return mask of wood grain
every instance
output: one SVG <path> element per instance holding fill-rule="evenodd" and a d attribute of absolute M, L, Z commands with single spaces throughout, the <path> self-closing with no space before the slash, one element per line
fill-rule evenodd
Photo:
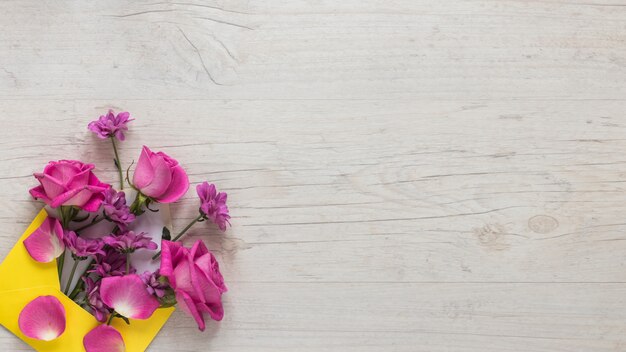
<path fill-rule="evenodd" d="M 51 159 L 76 158 L 95 162 L 103 179 L 116 180 L 110 147 L 86 132 L 85 124 L 108 108 L 130 110 L 136 119 L 121 152 L 126 165 L 137 158 L 142 143 L 168 152 L 188 168 L 192 182 L 209 180 L 228 192 L 234 226 L 223 235 L 206 224 L 193 229 L 187 243 L 202 237 L 217 254 L 230 290 L 225 296 L 226 318 L 200 334 L 191 319 L 177 311 L 149 351 L 626 351 L 626 210 L 624 206 L 626 179 L 626 3 L 622 1 L 438 1 L 263 1 L 164 1 L 158 2 L 0 1 L 0 223 L 0 257 L 4 256 L 40 207 L 26 192 L 35 183 L 31 175 Z M 173 210 L 178 228 L 195 216 L 197 202 L 192 191 Z M 8 351 L 28 351 L 28 347 L 2 329 L 0 343 Z"/>

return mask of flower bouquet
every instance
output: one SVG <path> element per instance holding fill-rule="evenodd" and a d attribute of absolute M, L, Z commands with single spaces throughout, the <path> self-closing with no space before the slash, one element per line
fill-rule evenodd
<path fill-rule="evenodd" d="M 144 145 L 131 178 L 130 173 L 133 164 L 124 170 L 116 145 L 125 139 L 124 133 L 132 120 L 128 112 L 116 113 L 110 111 L 87 126 L 100 138 L 110 140 L 119 177 L 119 190 L 99 179 L 94 172 L 95 165 L 72 160 L 51 161 L 42 172 L 33 175 L 40 184 L 30 190 L 31 196 L 47 204 L 25 232 L 0 266 L 0 323 L 38 351 L 85 351 L 89 352 L 144 351 L 178 305 L 194 318 L 200 330 L 205 330 L 205 315 L 220 321 L 224 314 L 221 297 L 227 289 L 215 258 L 200 239 L 188 248 L 177 242 L 194 224 L 205 221 L 212 222 L 223 232 L 230 223 L 225 193 L 218 192 L 215 186 L 206 182 L 197 185 L 196 189 L 200 202 L 199 213 L 193 221 L 175 236 L 171 235 L 169 204 L 177 201 L 187 192 L 190 185 L 186 172 L 176 160 L 162 152 L 154 152 Z"/>

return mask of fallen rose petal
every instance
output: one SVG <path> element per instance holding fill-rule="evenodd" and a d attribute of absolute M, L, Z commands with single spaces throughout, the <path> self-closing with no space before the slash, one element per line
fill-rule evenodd
<path fill-rule="evenodd" d="M 139 276 L 135 274 L 130 275 L 109 277 L 103 278 L 101 282 L 100 293 L 102 301 L 122 316 L 133 319 L 148 319 L 159 306 L 159 303 L 156 298 L 148 293 L 143 282 Z"/>
<path fill-rule="evenodd" d="M 49 216 L 34 232 L 25 239 L 23 243 L 31 257 L 38 262 L 47 263 L 52 261 L 63 253 L 65 249 L 63 241 L 63 230 L 59 221 Z"/>
<path fill-rule="evenodd" d="M 108 325 L 99 325 L 84 336 L 83 343 L 86 352 L 125 352 L 125 346 L 124 341 L 120 333 L 112 327 Z"/>
<path fill-rule="evenodd" d="M 18 320 L 19 327 L 22 333 L 28 337 L 39 340 L 50 341 L 59 337 L 65 331 L 66 323 L 65 309 L 59 300 L 53 296 L 39 296 L 24 307 L 20 313 Z"/>

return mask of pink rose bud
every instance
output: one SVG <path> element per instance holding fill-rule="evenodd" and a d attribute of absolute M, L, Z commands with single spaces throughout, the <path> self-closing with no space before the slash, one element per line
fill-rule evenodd
<path fill-rule="evenodd" d="M 61 160 L 59 161 L 52 161 L 47 165 L 42 173 L 35 173 L 34 175 L 40 183 L 40 186 L 35 187 L 30 190 L 30 194 L 36 199 L 40 199 L 53 208 L 61 206 L 75 206 L 85 211 L 94 212 L 98 210 L 104 198 L 104 191 L 111 187 L 110 185 L 103 183 L 96 177 L 92 171 L 96 167 L 92 164 L 85 164 L 79 161 L 69 160 Z"/>
<path fill-rule="evenodd" d="M 171 203 L 176 201 L 182 197 L 187 191 L 189 187 L 189 182 L 188 177 L 184 169 L 180 166 L 176 160 L 162 152 L 154 153 L 148 147 L 144 146 L 141 153 L 133 178 L 134 187 L 138 189 L 141 193 L 160 203 Z"/>

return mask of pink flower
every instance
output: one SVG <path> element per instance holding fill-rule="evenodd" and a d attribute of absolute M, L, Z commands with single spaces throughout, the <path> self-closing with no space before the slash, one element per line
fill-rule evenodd
<path fill-rule="evenodd" d="M 144 249 L 154 250 L 158 248 L 157 244 L 151 240 L 153 239 L 143 232 L 137 233 L 132 231 L 128 231 L 118 235 L 111 234 L 103 238 L 104 243 L 122 253 L 132 253 L 136 250 L 146 248 Z"/>
<path fill-rule="evenodd" d="M 227 194 L 223 192 L 217 192 L 215 185 L 205 181 L 197 186 L 196 190 L 201 202 L 200 210 L 204 215 L 218 226 L 222 231 L 226 230 L 226 226 L 229 222 L 230 217 L 228 208 L 226 204 L 227 198 Z"/>
<path fill-rule="evenodd" d="M 160 275 L 158 270 L 155 272 L 146 271 L 140 276 L 145 285 L 147 290 L 150 294 L 160 298 L 164 297 L 169 286 L 165 283 L 160 280 Z"/>
<path fill-rule="evenodd" d="M 50 341 L 55 339 L 64 333 L 66 326 L 66 315 L 64 307 L 56 297 L 52 296 L 39 296 L 25 306 L 20 313 L 18 320 L 18 325 L 22 333 L 28 337 L 39 340 Z"/>
<path fill-rule="evenodd" d="M 161 203 L 171 203 L 177 201 L 185 194 L 189 187 L 189 182 L 188 177 L 184 169 L 180 166 L 176 160 L 161 152 L 155 153 L 151 151 L 148 147 L 144 146 L 141 154 L 139 158 L 138 164 L 133 176 L 133 184 L 141 193 Z"/>
<path fill-rule="evenodd" d="M 85 284 L 86 304 L 98 321 L 105 322 L 110 312 L 109 308 L 102 302 L 100 295 L 100 291 L 99 282 L 95 282 L 92 278 L 88 277 L 82 277 Z"/>
<path fill-rule="evenodd" d="M 222 294 L 227 291 L 223 278 L 219 270 L 219 265 L 212 253 L 210 253 L 202 241 L 198 240 L 191 249 L 185 248 L 178 242 L 162 241 L 162 256 L 160 270 L 161 275 L 167 277 L 179 303 L 182 309 L 188 312 L 196 321 L 201 332 L 205 329 L 204 313 L 208 313 L 213 320 L 222 320 L 224 313 L 221 298 Z"/>
<path fill-rule="evenodd" d="M 41 185 L 31 189 L 30 193 L 34 198 L 43 200 L 47 204 L 54 208 L 61 206 L 75 206 L 89 212 L 93 212 L 97 211 L 104 198 L 103 192 L 111 186 L 101 182 L 93 173 L 94 165 L 71 160 L 61 160 L 59 161 L 51 161 L 45 168 L 43 173 L 35 173 L 34 175 Z"/>
<path fill-rule="evenodd" d="M 132 319 L 148 319 L 159 306 L 159 303 L 156 298 L 148 293 L 143 282 L 139 276 L 134 274 L 123 276 L 114 276 L 103 278 L 100 285 L 100 294 L 102 301 L 116 312 L 125 317 Z"/>
<path fill-rule="evenodd" d="M 39 262 L 46 263 L 50 262 L 59 257 L 64 252 L 65 248 L 63 238 L 64 233 L 60 222 L 56 219 L 48 216 L 45 221 L 30 235 L 22 242 L 33 259 Z"/>
<path fill-rule="evenodd" d="M 102 241 L 98 239 L 88 239 L 80 237 L 73 231 L 66 231 L 65 233 L 64 240 L 66 247 L 71 251 L 73 256 L 79 258 L 84 259 L 90 256 L 94 256 L 98 254 L 104 255 L 103 246 L 104 245 Z"/>
<path fill-rule="evenodd" d="M 125 138 L 124 132 L 128 130 L 127 123 L 134 120 L 133 119 L 129 119 L 130 115 L 128 112 L 122 112 L 116 115 L 113 110 L 109 110 L 107 114 L 100 116 L 98 120 L 93 121 L 88 124 L 88 129 L 96 134 L 100 138 L 105 139 L 113 136 L 122 142 Z"/>
<path fill-rule="evenodd" d="M 104 199 L 102 204 L 104 215 L 109 219 L 122 227 L 127 225 L 135 220 L 135 215 L 131 213 L 129 208 L 126 204 L 125 192 L 118 192 L 112 188 L 111 188 L 104 192 Z"/>
<path fill-rule="evenodd" d="M 114 328 L 108 325 L 99 325 L 84 336 L 83 343 L 86 352 L 122 352 L 126 351 L 124 341 L 120 333 Z"/>
<path fill-rule="evenodd" d="M 126 274 L 125 269 L 127 259 L 125 254 L 123 254 L 112 248 L 107 248 L 104 255 L 100 254 L 96 256 L 95 264 L 93 269 L 89 270 L 90 273 L 94 273 L 102 277 L 115 276 L 122 276 Z M 130 269 L 130 273 L 135 273 L 136 270 L 131 266 Z"/>

